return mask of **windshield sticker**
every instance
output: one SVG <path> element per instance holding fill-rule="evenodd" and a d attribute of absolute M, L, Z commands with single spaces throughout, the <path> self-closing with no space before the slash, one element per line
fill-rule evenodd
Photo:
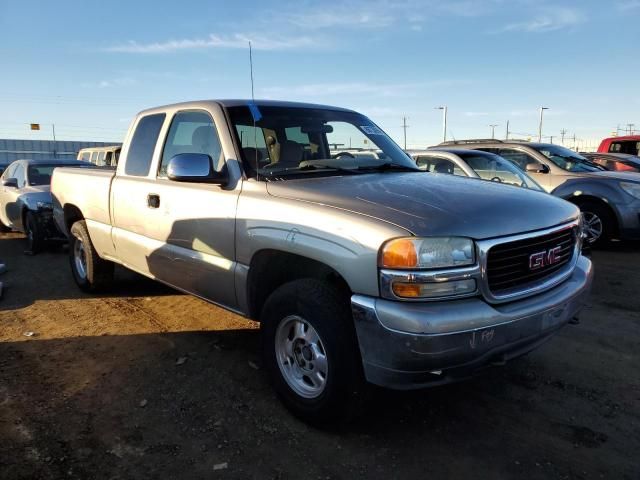
<path fill-rule="evenodd" d="M 257 105 L 253 102 L 249 102 L 248 105 L 254 121 L 256 122 L 260 120 L 262 116 Z"/>
<path fill-rule="evenodd" d="M 380 130 L 377 126 L 367 125 L 363 125 L 365 126 L 360 126 L 360 128 L 365 134 L 372 135 L 384 135 L 384 134 L 381 129 Z"/>

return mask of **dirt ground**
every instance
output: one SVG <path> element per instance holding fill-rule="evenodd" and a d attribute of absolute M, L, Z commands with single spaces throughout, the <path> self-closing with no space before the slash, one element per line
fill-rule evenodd
<path fill-rule="evenodd" d="M 362 418 L 335 431 L 315 430 L 292 417 L 278 402 L 260 367 L 257 324 L 123 270 L 117 270 L 118 286 L 107 296 L 81 294 L 72 280 L 65 251 L 61 250 L 25 257 L 24 242 L 18 234 L 0 235 L 0 258 L 9 268 L 0 278 L 6 287 L 0 303 L 0 479 L 260 478 L 281 479 L 533 478 L 640 479 L 640 245 L 623 245 L 593 254 L 596 270 L 595 289 L 578 325 L 568 325 L 553 340 L 531 354 L 466 383 L 406 394 L 376 389 Z"/>

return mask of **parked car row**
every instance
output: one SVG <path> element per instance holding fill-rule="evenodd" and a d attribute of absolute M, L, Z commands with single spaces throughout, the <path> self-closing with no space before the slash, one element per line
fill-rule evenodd
<path fill-rule="evenodd" d="M 509 161 L 517 166 L 546 191 L 577 205 L 584 214 L 586 241 L 594 246 L 609 242 L 612 238 L 631 239 L 640 238 L 640 175 L 629 170 L 623 171 L 619 168 L 613 171 L 606 171 L 607 167 L 612 168 L 610 164 L 604 164 L 597 158 L 589 159 L 573 151 L 558 145 L 526 142 L 510 142 L 493 140 L 467 140 L 446 142 L 422 152 L 412 151 L 411 155 L 415 158 L 426 155 L 434 156 L 434 151 L 448 150 L 452 152 L 472 151 L 476 152 L 481 151 L 491 153 Z M 464 174 L 466 170 L 459 168 L 447 173 Z M 500 181 L 502 176 L 497 176 L 491 180 Z M 485 178 L 490 170 L 479 177 Z M 624 161 L 631 162 L 635 160 L 626 158 Z"/>

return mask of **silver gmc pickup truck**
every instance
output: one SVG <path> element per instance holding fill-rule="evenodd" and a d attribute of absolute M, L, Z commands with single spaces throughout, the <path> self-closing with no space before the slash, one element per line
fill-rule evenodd
<path fill-rule="evenodd" d="M 70 239 L 70 263 L 74 279 L 83 290 L 95 291 L 109 286 L 115 263 L 261 322 L 264 364 L 282 401 L 296 414 L 312 422 L 340 418 L 356 403 L 366 382 L 395 389 L 412 389 L 459 380 L 534 349 L 575 316 L 587 297 L 592 279 L 592 262 L 581 255 L 582 227 L 578 208 L 562 199 L 521 188 L 422 171 L 373 121 L 351 110 L 317 105 L 263 101 L 228 100 L 183 103 L 141 111 L 131 123 L 116 171 L 56 168 L 52 182 L 55 220 Z M 348 152 L 350 146 L 378 149 L 377 158 L 358 157 Z"/>

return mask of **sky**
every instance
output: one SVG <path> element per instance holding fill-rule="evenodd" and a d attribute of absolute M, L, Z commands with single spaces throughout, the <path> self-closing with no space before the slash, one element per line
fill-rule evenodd
<path fill-rule="evenodd" d="M 448 106 L 447 138 L 489 138 L 494 123 L 496 138 L 503 138 L 508 120 L 513 138 L 537 137 L 540 106 L 545 106 L 543 135 L 559 143 L 562 130 L 566 130 L 565 143 L 571 147 L 573 135 L 586 147 L 632 122 L 640 131 L 640 0 L 578 1 L 520 0 L 430 0 L 244 1 L 136 1 L 0 0 L 0 138 L 51 139 L 51 124 L 55 124 L 57 140 L 121 141 L 133 116 L 142 109 L 180 101 L 216 98 L 251 98 L 248 41 L 253 43 L 255 98 L 312 102 L 348 107 L 366 114 L 403 146 L 405 116 L 408 149 L 424 147 L 442 141 L 442 112 L 434 107 Z M 41 123 L 40 132 L 30 132 L 28 123 Z"/>

